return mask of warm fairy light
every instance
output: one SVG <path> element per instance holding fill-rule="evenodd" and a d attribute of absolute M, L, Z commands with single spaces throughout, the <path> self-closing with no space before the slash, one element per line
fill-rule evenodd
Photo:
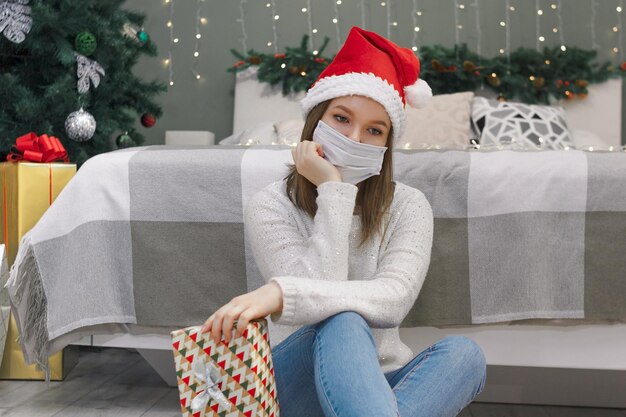
<path fill-rule="evenodd" d="M 545 41 L 545 37 L 544 36 L 540 36 L 539 39 L 540 42 L 544 42 Z"/>
<path fill-rule="evenodd" d="M 561 45 L 560 49 L 564 52 L 566 51 L 566 46 L 565 45 Z"/>
<path fill-rule="evenodd" d="M 532 82 L 533 81 L 535 80 L 535 77 L 531 75 L 529 78 Z"/>
<path fill-rule="evenodd" d="M 546 60 L 545 63 L 546 65 L 550 65 L 551 63 L 551 61 L 550 60 Z"/>
<path fill-rule="evenodd" d="M 414 31 L 417 32 L 421 31 L 420 30 L 420 27 L 414 27 Z"/>
<path fill-rule="evenodd" d="M 170 21 L 168 21 L 166 25 L 168 28 L 172 26 L 172 22 Z"/>
<path fill-rule="evenodd" d="M 318 50 L 314 50 L 313 53 L 313 55 L 318 55 L 319 51 Z"/>
<path fill-rule="evenodd" d="M 505 25 L 506 27 L 506 23 L 503 21 L 501 21 L 500 24 L 500 26 L 504 27 Z"/>
<path fill-rule="evenodd" d="M 199 33 L 197 33 L 196 36 L 197 39 L 200 39 L 201 38 L 201 34 Z"/>
<path fill-rule="evenodd" d="M 542 14 L 543 16 L 543 10 L 539 9 L 538 11 L 537 9 L 537 14 L 541 16 Z"/>

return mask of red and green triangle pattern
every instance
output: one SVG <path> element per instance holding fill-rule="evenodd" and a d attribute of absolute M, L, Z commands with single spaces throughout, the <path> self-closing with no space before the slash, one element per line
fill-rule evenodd
<path fill-rule="evenodd" d="M 183 417 L 279 417 L 279 407 L 270 348 L 266 319 L 258 319 L 250 322 L 241 336 L 230 341 L 228 345 L 222 340 L 216 345 L 208 333 L 200 333 L 200 325 L 177 330 L 171 333 L 172 343 L 179 390 L 181 409 Z M 191 403 L 194 397 L 205 390 L 206 385 L 195 380 L 193 373 L 193 363 L 199 361 L 213 361 L 221 372 L 221 378 L 218 386 L 230 403 L 230 407 L 226 408 L 210 398 L 205 409 L 192 414 Z"/>

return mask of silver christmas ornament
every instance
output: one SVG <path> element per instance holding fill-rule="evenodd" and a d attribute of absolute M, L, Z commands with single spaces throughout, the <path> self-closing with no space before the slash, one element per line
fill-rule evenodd
<path fill-rule="evenodd" d="M 141 27 L 135 24 L 130 22 L 126 22 L 123 26 L 123 28 L 122 33 L 129 38 L 139 42 L 138 34 L 141 30 Z"/>
<path fill-rule="evenodd" d="M 81 142 L 86 141 L 92 138 L 95 132 L 96 126 L 96 121 L 92 115 L 81 108 L 81 110 L 70 113 L 65 122 L 65 129 L 67 134 L 70 139 Z"/>
<path fill-rule="evenodd" d="M 0 33 L 3 33 L 8 40 L 14 43 L 20 43 L 24 40 L 26 35 L 30 30 L 32 26 L 31 8 L 27 5 L 30 0 L 5 0 L 0 2 Z"/>
<path fill-rule="evenodd" d="M 77 65 L 78 89 L 79 93 L 83 94 L 89 91 L 90 85 L 90 80 L 94 87 L 97 88 L 100 81 L 100 73 L 103 77 L 105 75 L 105 71 L 99 63 L 75 52 L 75 56 L 77 61 Z"/>

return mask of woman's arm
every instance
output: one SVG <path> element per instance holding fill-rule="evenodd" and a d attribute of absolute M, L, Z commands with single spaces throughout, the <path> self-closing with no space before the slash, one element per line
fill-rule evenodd
<path fill-rule="evenodd" d="M 354 311 L 362 315 L 372 328 L 391 328 L 399 326 L 413 305 L 420 291 L 429 267 L 433 236 L 433 219 L 432 208 L 422 193 L 416 194 L 404 206 L 374 276 L 371 280 L 345 281 L 335 282 L 314 280 L 291 274 L 273 277 L 270 281 L 279 283 L 283 292 L 283 306 L 282 313 L 273 313 L 271 319 L 278 324 L 299 325 L 316 323 L 342 311 Z"/>
<path fill-rule="evenodd" d="M 255 194 L 247 206 L 244 215 L 245 235 L 249 242 L 255 259 L 266 282 L 272 277 L 288 275 L 315 280 L 325 280 L 330 281 L 347 280 L 348 266 L 349 234 L 351 227 L 356 195 L 358 190 L 356 186 L 347 183 L 331 181 L 321 184 L 317 189 L 318 193 L 317 200 L 318 210 L 313 220 L 314 224 L 311 236 L 307 237 L 297 227 L 295 219 L 292 215 L 294 209 L 292 204 L 286 197 L 279 195 L 270 195 L 268 190 Z"/>

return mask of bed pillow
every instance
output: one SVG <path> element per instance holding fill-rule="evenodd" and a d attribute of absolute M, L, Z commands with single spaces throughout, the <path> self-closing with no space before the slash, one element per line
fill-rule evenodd
<path fill-rule="evenodd" d="M 261 144 L 264 145 L 269 145 L 276 144 L 277 140 L 277 136 L 273 122 L 263 122 L 243 130 L 223 139 L 219 143 L 219 145 L 242 145 L 244 146 Z"/>
<path fill-rule="evenodd" d="M 284 144 L 293 146 L 300 142 L 302 132 L 305 122 L 301 119 L 288 119 L 290 120 L 279 121 L 274 124 L 277 135 L 277 142 L 280 144 Z"/>
<path fill-rule="evenodd" d="M 459 93 L 434 95 L 428 107 L 417 109 L 406 106 L 407 124 L 405 133 L 397 147 L 414 148 L 421 148 L 428 145 L 443 148 L 465 148 L 470 144 L 471 118 L 471 106 L 474 96 L 474 92 L 463 92 Z"/>
<path fill-rule="evenodd" d="M 472 104 L 472 125 L 479 138 L 480 146 L 495 146 L 516 147 L 524 149 L 561 149 L 572 148 L 573 145 L 565 119 L 565 111 L 562 106 L 532 105 L 516 102 L 502 102 L 482 97 L 475 97 Z"/>

